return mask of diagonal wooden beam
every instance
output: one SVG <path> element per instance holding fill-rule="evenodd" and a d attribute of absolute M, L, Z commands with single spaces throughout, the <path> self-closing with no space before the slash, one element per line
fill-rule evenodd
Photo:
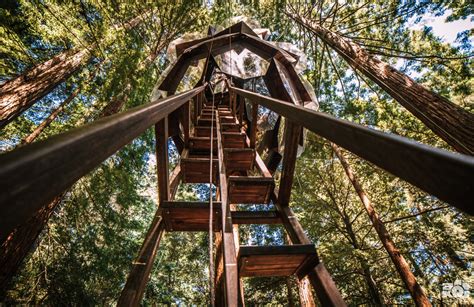
<path fill-rule="evenodd" d="M 33 143 L 4 154 L 0 155 L 0 219 L 0 245 L 8 236 L 18 225 L 24 223 L 42 208 L 48 205 L 55 197 L 63 192 L 80 178 L 85 175 L 118 150 L 140 135 L 147 129 L 203 90 L 204 86 L 180 94 L 157 100 L 145 105 L 139 106 L 124 112 L 104 118 L 84 126 L 50 138 L 44 141 Z"/>
<path fill-rule="evenodd" d="M 161 204 L 165 201 L 174 199 L 177 188 L 182 177 L 180 163 L 176 166 L 172 173 L 168 179 L 168 151 L 167 140 L 168 140 L 166 119 L 165 119 L 156 124 L 156 145 L 158 185 L 159 193 L 159 205 L 154 218 L 146 235 L 138 256 L 133 264 L 125 285 L 117 304 L 119 306 L 139 306 L 143 296 L 161 239 L 164 233 L 165 227 L 162 216 Z"/>
<path fill-rule="evenodd" d="M 409 139 L 375 130 L 299 106 L 244 90 L 232 87 L 232 91 L 274 111 L 294 122 L 333 142 L 402 179 L 452 205 L 470 214 L 474 214 L 474 210 L 470 195 L 474 194 L 474 182 L 471 177 L 474 172 L 474 157 L 460 154 L 456 154 L 440 149 L 418 143 Z"/>
<path fill-rule="evenodd" d="M 221 198 L 222 233 L 221 239 L 222 240 L 224 267 L 225 289 L 226 306 L 237 306 L 239 301 L 239 280 L 237 262 L 232 220 L 230 206 L 228 202 L 228 194 L 227 177 L 224 162 L 224 155 L 221 128 L 218 112 L 216 110 L 216 118 L 217 140 L 218 149 L 220 197 Z"/>

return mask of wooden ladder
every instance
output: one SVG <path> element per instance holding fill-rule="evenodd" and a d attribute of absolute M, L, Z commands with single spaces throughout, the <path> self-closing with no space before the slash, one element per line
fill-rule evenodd
<path fill-rule="evenodd" d="M 238 224 L 283 224 L 281 213 L 275 210 L 265 211 L 241 211 L 239 207 L 251 204 L 270 205 L 275 186 L 274 179 L 255 148 L 257 110 L 252 111 L 252 125 L 248 132 L 243 123 L 243 101 L 237 111 L 236 100 L 228 98 L 228 94 L 216 94 L 214 109 L 211 103 L 205 102 L 194 110 L 199 110 L 199 115 L 194 116 L 194 126 L 181 156 L 182 179 L 184 183 L 209 183 L 210 171 L 211 125 L 213 126 L 213 157 L 212 182 L 218 187 L 217 200 L 214 204 L 214 212 L 213 227 L 215 232 L 220 232 L 217 236 L 216 269 L 216 305 L 244 305 L 243 292 L 240 286 L 240 277 L 286 276 L 295 275 L 301 278 L 305 277 L 319 262 L 314 244 L 300 244 L 276 246 L 240 246 L 235 243 L 238 239 Z M 200 202 L 164 201 L 161 206 L 166 231 L 209 231 L 209 202 Z M 230 272 L 227 268 L 236 265 Z"/>

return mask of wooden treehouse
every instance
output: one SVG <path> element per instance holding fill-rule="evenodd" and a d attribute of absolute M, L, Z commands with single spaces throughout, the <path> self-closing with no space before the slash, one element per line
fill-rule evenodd
<path fill-rule="evenodd" d="M 242 21 L 218 33 L 210 30 L 207 37 L 175 45 L 178 59 L 159 85 L 159 89 L 167 93 L 167 97 L 102 119 L 85 126 L 0 156 L 1 199 L 0 232 L 3 243 L 9 233 L 47 205 L 53 199 L 115 152 L 155 124 L 159 206 L 126 282 L 118 304 L 139 306 L 161 238 L 165 231 L 208 231 L 212 228 L 216 239 L 214 296 L 216 306 L 235 306 L 245 304 L 240 281 L 246 277 L 287 276 L 308 277 L 320 302 L 328 306 L 345 306 L 342 297 L 320 258 L 289 205 L 298 146 L 305 128 L 348 150 L 385 170 L 466 212 L 473 214 L 472 200 L 474 164 L 471 159 L 417 143 L 401 137 L 367 128 L 305 107 L 312 99 L 310 93 L 295 69 L 299 56 L 266 41 Z M 278 246 L 240 246 L 236 232 L 240 224 L 282 224 L 292 244 Z M 267 62 L 267 69 L 262 75 L 244 78 L 220 67 L 215 57 L 231 51 L 238 53 L 248 50 Z M 175 201 L 174 196 L 180 183 L 213 183 L 217 191 L 215 201 L 191 202 Z M 284 152 L 278 152 L 278 128 L 269 130 L 261 141 L 257 139 L 258 106 L 271 110 L 284 120 Z M 176 94 L 177 89 L 187 70 L 199 60 L 205 61 L 201 77 L 193 89 Z M 168 177 L 168 138 L 173 139 L 180 154 L 180 162 Z M 262 80 L 269 94 L 262 95 L 250 90 L 248 85 L 257 79 Z M 255 211 L 242 210 L 246 204 L 272 205 L 275 210 Z M 277 187 L 272 174 L 281 163 L 281 179 Z M 267 154 L 263 160 L 262 151 Z"/>

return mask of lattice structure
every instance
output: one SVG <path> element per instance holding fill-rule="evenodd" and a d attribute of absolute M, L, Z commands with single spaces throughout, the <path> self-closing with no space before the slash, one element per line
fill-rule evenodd
<path fill-rule="evenodd" d="M 215 34 L 211 29 L 207 37 L 175 45 L 179 57 L 159 86 L 168 96 L 51 138 L 0 156 L 0 178 L 1 194 L 0 237 L 2 244 L 17 226 L 23 224 L 76 181 L 150 127 L 155 125 L 159 202 L 158 209 L 129 275 L 119 301 L 122 306 L 139 306 L 160 241 L 164 231 L 209 231 L 209 203 L 173 201 L 179 183 L 213 183 L 217 188 L 217 200 L 213 204 L 213 220 L 212 227 L 216 234 L 216 268 L 215 291 L 216 305 L 236 306 L 245 304 L 239 279 L 250 276 L 289 276 L 308 277 L 321 303 L 330 306 L 341 306 L 345 304 L 331 277 L 289 206 L 295 164 L 303 127 L 354 153 L 385 170 L 468 213 L 474 214 L 471 196 L 474 191 L 474 158 L 455 154 L 419 144 L 401 137 L 380 132 L 327 115 L 305 107 L 311 102 L 311 94 L 294 69 L 299 57 L 264 40 L 243 22 Z M 269 62 L 263 78 L 269 97 L 244 89 L 248 81 L 220 68 L 215 57 L 232 50 L 239 52 L 246 49 Z M 283 224 L 292 244 L 283 246 L 239 246 L 234 229 L 240 224 Z M 195 88 L 179 94 L 175 93 L 188 68 L 200 59 L 205 59 L 203 73 Z M 267 131 L 259 144 L 256 140 L 259 104 L 279 114 L 275 127 Z M 168 138 L 173 138 L 181 157 L 179 163 L 168 177 Z M 271 203 L 276 207 L 275 211 L 246 211 L 236 210 L 241 204 L 260 204 L 264 206 Z M 282 116 L 285 120 L 283 153 L 278 150 L 278 129 Z M 276 188 L 273 173 L 281 162 L 282 168 L 280 184 Z M 267 149 L 268 155 L 264 162 L 260 155 L 262 149 Z M 209 166 L 213 147 L 213 168 Z M 220 92 L 215 92 L 218 86 L 225 88 Z"/>

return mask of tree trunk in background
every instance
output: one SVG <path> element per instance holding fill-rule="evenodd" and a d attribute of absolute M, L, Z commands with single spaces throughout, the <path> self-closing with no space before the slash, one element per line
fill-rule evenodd
<path fill-rule="evenodd" d="M 5 297 L 5 293 L 13 276 L 16 274 L 26 255 L 28 255 L 41 232 L 46 225 L 52 213 L 62 199 L 62 195 L 57 197 L 46 207 L 41 210 L 26 223 L 18 227 L 10 235 L 0 248 L 0 298 Z"/>
<path fill-rule="evenodd" d="M 377 84 L 415 116 L 423 122 L 426 126 L 460 153 L 474 155 L 474 115 L 451 102 L 447 99 L 422 86 L 406 75 L 384 62 L 370 55 L 362 48 L 352 41 L 324 28 L 318 24 L 292 13 L 286 12 L 289 17 L 316 35 L 336 52 L 354 68 L 358 70 Z"/>
<path fill-rule="evenodd" d="M 371 273 L 370 268 L 365 259 L 361 258 L 362 257 L 357 257 L 362 269 L 364 278 L 366 282 L 368 290 L 372 303 L 376 306 L 383 306 L 384 304 L 383 298 L 378 290 L 378 287 Z M 342 218 L 343 222 L 350 239 L 350 243 L 355 250 L 360 250 L 361 247 L 352 226 L 351 220 L 344 210 L 337 209 Z"/>
<path fill-rule="evenodd" d="M 0 129 L 5 126 L 33 105 L 37 101 L 47 94 L 58 85 L 64 81 L 75 72 L 82 67 L 82 65 L 90 60 L 91 56 L 90 50 L 96 49 L 96 45 L 91 45 L 87 48 L 67 50 L 57 55 L 51 59 L 25 72 L 19 76 L 4 83 L 0 87 Z M 113 26 L 117 31 L 123 29 L 128 30 L 138 25 L 143 19 L 144 13 L 127 22 L 122 26 Z"/>
<path fill-rule="evenodd" d="M 41 134 L 43 130 L 49 126 L 64 109 L 78 94 L 80 92 L 80 88 L 77 88 L 74 92 L 69 95 L 43 122 L 36 127 L 35 130 L 21 141 L 21 144 L 24 145 L 28 144 L 32 142 Z"/>
<path fill-rule="evenodd" d="M 331 143 L 331 146 L 334 152 L 340 161 L 348 177 L 362 202 L 377 233 L 382 243 L 394 264 L 401 278 L 406 286 L 417 306 L 431 306 L 431 305 L 423 289 L 418 283 L 407 262 L 395 245 L 395 244 L 366 194 L 349 164 L 339 148 L 335 144 Z"/>
<path fill-rule="evenodd" d="M 309 279 L 306 277 L 301 280 L 298 281 L 298 288 L 300 305 L 303 307 L 314 307 L 316 306 L 313 295 L 311 291 L 310 283 Z"/>
<path fill-rule="evenodd" d="M 13 79 L 1 85 L 0 90 L 0 128 L 2 128 L 33 105 L 37 101 L 47 94 L 58 85 L 64 81 L 81 67 L 91 56 L 88 50 L 84 48 L 80 50 L 71 50 L 65 51 L 60 54 Z"/>

